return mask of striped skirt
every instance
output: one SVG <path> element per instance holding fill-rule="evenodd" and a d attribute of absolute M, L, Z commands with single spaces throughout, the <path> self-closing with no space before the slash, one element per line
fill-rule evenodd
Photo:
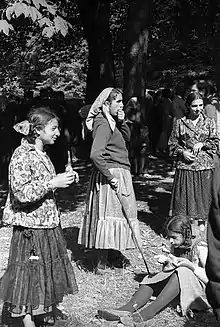
<path fill-rule="evenodd" d="M 57 227 L 52 229 L 31 229 L 20 227 L 14 227 L 13 232 L 10 249 L 8 264 L 6 271 L 0 280 L 0 298 L 7 304 L 12 317 L 19 317 L 27 314 L 40 315 L 52 311 L 52 306 L 62 302 L 64 295 L 76 293 L 78 290 L 72 265 L 68 257 L 66 249 L 65 241 L 61 227 Z"/>
<path fill-rule="evenodd" d="M 210 169 L 198 171 L 193 171 L 181 169 L 176 169 L 173 186 L 169 216 L 182 216 L 187 217 L 191 220 L 202 220 L 207 221 L 211 204 L 211 191 L 213 175 L 213 170 Z"/>
<path fill-rule="evenodd" d="M 95 169 L 93 170 L 88 189 L 86 211 L 80 229 L 78 242 L 88 248 L 124 250 L 135 247 L 132 237 L 132 233 L 127 221 L 128 218 L 139 243 L 141 245 L 139 223 L 137 219 L 137 212 L 136 201 L 130 171 L 122 168 L 111 168 L 110 170 L 113 176 L 119 180 L 120 186 L 120 190 L 123 200 L 123 207 L 117 196 L 116 192 L 112 189 L 105 176 Z"/>

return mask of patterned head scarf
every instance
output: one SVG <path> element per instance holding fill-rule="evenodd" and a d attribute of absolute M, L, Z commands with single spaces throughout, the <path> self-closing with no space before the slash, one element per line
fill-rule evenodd
<path fill-rule="evenodd" d="M 109 108 L 104 104 L 105 102 L 108 98 L 111 92 L 114 88 L 110 87 L 106 88 L 101 92 L 92 105 L 89 111 L 86 121 L 86 125 L 88 129 L 88 130 L 92 131 L 93 129 L 93 125 L 94 119 L 101 111 L 107 120 L 112 131 L 114 131 L 116 124 L 115 120 L 114 119 L 109 112 Z"/>

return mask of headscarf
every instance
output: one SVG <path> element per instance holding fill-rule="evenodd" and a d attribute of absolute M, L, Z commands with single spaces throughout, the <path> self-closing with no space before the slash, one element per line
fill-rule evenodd
<path fill-rule="evenodd" d="M 107 88 L 106 88 L 101 92 L 92 105 L 89 111 L 86 121 L 86 125 L 88 129 L 88 130 L 92 131 L 93 129 L 93 125 L 94 119 L 101 111 L 107 120 L 109 124 L 111 130 L 114 131 L 116 124 L 115 120 L 114 119 L 109 112 L 109 108 L 104 104 L 105 102 L 108 98 L 111 92 L 114 88 L 110 87 L 109 87 Z"/>

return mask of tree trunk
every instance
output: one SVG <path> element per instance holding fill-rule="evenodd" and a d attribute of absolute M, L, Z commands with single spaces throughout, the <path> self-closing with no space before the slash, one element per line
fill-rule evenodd
<path fill-rule="evenodd" d="M 115 78 L 114 69 L 114 63 L 112 49 L 112 43 L 109 26 L 109 13 L 110 1 L 106 0 L 78 0 L 77 3 L 79 8 L 82 24 L 88 44 L 89 51 L 87 81 L 86 92 L 86 103 L 90 103 L 93 102 L 97 95 L 106 87 L 114 85 Z"/>
<path fill-rule="evenodd" d="M 145 125 L 147 123 L 145 103 L 145 99 L 147 76 L 147 60 L 148 38 L 149 33 L 148 28 L 151 9 L 151 0 L 136 0 L 131 3 L 129 11 L 126 34 L 125 33 L 126 49 L 125 57 L 124 78 L 124 99 L 126 103 L 130 97 L 137 96 L 140 106 Z"/>

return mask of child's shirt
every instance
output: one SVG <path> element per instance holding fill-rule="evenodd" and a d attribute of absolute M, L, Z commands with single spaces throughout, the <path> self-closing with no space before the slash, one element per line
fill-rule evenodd
<path fill-rule="evenodd" d="M 31 228 L 53 228 L 59 226 L 59 214 L 55 200 L 55 196 L 50 183 L 51 179 L 56 175 L 55 170 L 51 161 L 47 155 L 39 152 L 34 145 L 23 139 L 21 145 L 13 153 L 9 166 L 9 191 L 5 207 L 3 213 L 3 223 L 6 225 L 21 226 Z"/>

